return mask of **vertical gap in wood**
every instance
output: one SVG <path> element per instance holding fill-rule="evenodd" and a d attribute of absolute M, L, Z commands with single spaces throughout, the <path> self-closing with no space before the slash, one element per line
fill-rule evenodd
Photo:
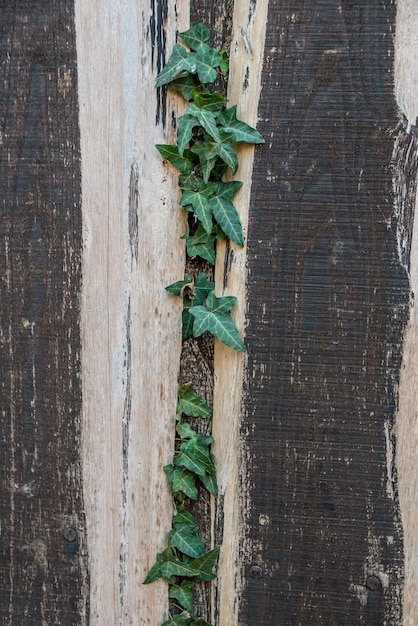
<path fill-rule="evenodd" d="M 395 175 L 403 170 L 403 185 L 398 184 L 397 197 L 402 205 L 403 195 L 408 197 L 413 210 L 403 216 L 404 228 L 409 236 L 406 248 L 408 267 L 410 274 L 411 302 L 410 317 L 404 338 L 403 357 L 399 387 L 399 404 L 396 422 L 396 461 L 400 506 L 404 537 L 405 579 L 403 605 L 403 626 L 415 626 L 418 613 L 418 597 L 416 592 L 418 584 L 418 394 L 418 321 L 416 306 L 416 300 L 418 293 L 418 213 L 416 201 L 418 147 L 417 121 L 418 109 L 418 51 L 416 43 L 416 34 L 418 27 L 418 6 L 414 0 L 399 0 L 397 10 L 395 57 L 395 83 L 397 102 L 406 120 L 405 148 L 395 159 Z M 400 239 L 400 255 L 403 251 L 402 239 Z"/>
<path fill-rule="evenodd" d="M 236 352 L 217 341 L 215 347 L 214 417 L 213 421 L 214 451 L 217 462 L 219 497 L 217 506 L 214 510 L 214 544 L 222 543 L 215 592 L 213 596 L 213 612 L 215 623 L 221 626 L 237 626 L 243 572 L 241 571 L 242 553 L 245 548 L 245 533 L 246 513 L 250 505 L 247 500 L 245 487 L 246 447 L 241 438 L 240 418 L 245 362 L 245 355 Z M 257 125 L 268 4 L 268 0 L 263 0 L 255 3 L 250 0 L 240 1 L 234 4 L 232 41 L 230 51 L 230 71 L 228 85 L 229 105 L 237 104 L 238 117 L 253 126 Z M 219 244 L 215 274 L 218 295 L 233 295 L 237 297 L 237 303 L 233 312 L 234 319 L 241 333 L 245 334 L 246 286 L 246 251 L 234 245 Z M 244 183 L 234 201 L 240 216 L 245 237 L 247 231 L 254 152 L 254 147 L 241 145 L 238 149 L 239 168 L 234 178 Z"/>
<path fill-rule="evenodd" d="M 169 56 L 179 21 L 188 19 L 189 3 L 129 0 L 111 4 L 105 0 L 77 0 L 76 9 L 82 172 L 83 236 L 84 240 L 82 314 L 83 432 L 84 485 L 91 584 L 91 625 L 113 624 L 157 625 L 167 618 L 167 586 L 162 580 L 146 587 L 142 583 L 158 552 L 164 549 L 172 515 L 171 499 L 162 467 L 172 459 L 178 370 L 181 340 L 181 303 L 167 295 L 164 287 L 178 279 L 184 268 L 184 243 L 179 239 L 184 229 L 179 218 L 176 175 L 162 161 L 154 147 L 155 143 L 172 143 L 176 114 L 170 95 L 154 88 L 155 77 Z"/>

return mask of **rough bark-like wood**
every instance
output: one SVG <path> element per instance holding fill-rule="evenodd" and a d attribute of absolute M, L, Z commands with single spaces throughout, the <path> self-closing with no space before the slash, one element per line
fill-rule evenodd
<path fill-rule="evenodd" d="M 164 287 L 180 278 L 184 269 L 184 243 L 179 239 L 185 228 L 177 202 L 177 176 L 155 150 L 154 143 L 172 143 L 174 112 L 171 101 L 153 87 L 156 75 L 168 56 L 176 29 L 182 30 L 190 12 L 187 3 L 128 0 L 121 2 L 79 0 L 76 4 L 82 167 L 82 195 L 84 240 L 82 318 L 84 488 L 91 578 L 91 625 L 157 625 L 167 618 L 168 597 L 167 587 L 161 580 L 147 587 L 141 584 L 158 551 L 166 546 L 166 535 L 171 526 L 171 502 L 163 467 L 172 460 L 181 335 L 181 301 L 168 295 Z"/>
<path fill-rule="evenodd" d="M 0 223 L 0 263 L 1 267 L 0 324 L 1 447 L 2 451 L 0 500 L 0 620 L 1 624 L 68 625 L 87 623 L 88 584 L 80 464 L 80 412 L 81 408 L 79 307 L 81 240 L 80 173 L 76 86 L 77 82 L 73 3 L 62 0 L 47 2 L 0 2 L 0 144 L 1 148 L 0 177 L 1 200 Z"/>
<path fill-rule="evenodd" d="M 269 0 L 259 128 L 269 141 L 255 156 L 248 235 L 248 324 L 246 334 L 248 357 L 243 433 L 247 436 L 248 471 L 242 485 L 250 498 L 245 589 L 241 598 L 239 625 L 288 624 L 401 625 L 402 616 L 403 552 L 394 459 L 393 423 L 396 410 L 403 332 L 407 316 L 408 276 L 398 249 L 396 203 L 393 197 L 391 165 L 398 121 L 393 92 L 393 29 L 396 9 L 391 1 L 297 2 Z M 251 567 L 261 567 L 262 578 Z"/>

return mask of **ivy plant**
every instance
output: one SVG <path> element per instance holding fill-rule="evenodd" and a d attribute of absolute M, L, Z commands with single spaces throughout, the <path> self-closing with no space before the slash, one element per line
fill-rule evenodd
<path fill-rule="evenodd" d="M 210 29 L 200 20 L 179 36 L 184 44 L 176 44 L 168 61 L 156 79 L 156 87 L 168 86 L 184 98 L 188 104 L 184 114 L 177 120 L 176 145 L 159 144 L 155 146 L 163 158 L 178 170 L 178 182 L 181 193 L 179 204 L 187 211 L 188 217 L 184 238 L 188 257 L 199 257 L 212 265 L 216 264 L 216 242 L 225 238 L 240 247 L 244 245 L 242 226 L 232 199 L 243 184 L 240 180 L 225 180 L 238 170 L 237 143 L 262 144 L 264 140 L 258 131 L 237 118 L 237 106 L 228 106 L 228 99 L 209 86 L 221 75 L 227 75 L 229 67 L 228 54 L 224 51 L 218 51 L 209 45 Z M 202 488 L 215 497 L 218 491 L 214 456 L 211 452 L 212 436 L 199 433 L 191 427 L 190 418 L 211 419 L 212 411 L 203 398 L 197 394 L 190 383 L 179 387 L 176 415 L 176 441 L 172 462 L 164 467 L 173 498 L 172 528 L 168 535 L 166 548 L 159 553 L 144 582 L 149 584 L 161 577 L 168 581 L 170 599 L 175 612 L 160 626 L 212 626 L 195 614 L 193 592 L 196 580 L 208 582 L 215 578 L 214 569 L 218 560 L 219 546 L 206 551 L 200 535 L 199 524 L 188 509 L 188 503 L 197 499 Z M 244 342 L 231 316 L 236 300 L 234 296 L 216 296 L 214 284 L 204 271 L 195 276 L 185 273 L 183 278 L 166 287 L 168 294 L 183 298 L 182 335 L 184 340 L 208 332 L 228 346 L 240 352 L 245 351 Z"/>

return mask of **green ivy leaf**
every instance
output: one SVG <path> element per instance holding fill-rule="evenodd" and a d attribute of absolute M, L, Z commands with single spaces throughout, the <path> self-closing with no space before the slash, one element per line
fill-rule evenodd
<path fill-rule="evenodd" d="M 223 140 L 219 142 L 216 142 L 213 148 L 214 151 L 232 170 L 235 173 L 238 168 L 238 160 L 236 152 L 230 143 Z"/>
<path fill-rule="evenodd" d="M 220 196 L 228 200 L 232 200 L 232 199 L 240 188 L 242 187 L 243 183 L 237 180 L 226 182 L 219 182 L 217 188 L 215 195 Z"/>
<path fill-rule="evenodd" d="M 200 20 L 192 23 L 189 29 L 179 34 L 181 38 L 192 50 L 196 50 L 201 44 L 206 42 L 209 40 L 211 32 L 209 28 Z"/>
<path fill-rule="evenodd" d="M 196 70 L 200 81 L 204 84 L 212 83 L 216 79 L 217 75 L 216 67 L 219 67 L 222 61 L 222 55 L 205 43 L 201 43 L 196 50 L 195 56 Z"/>
<path fill-rule="evenodd" d="M 214 472 L 210 472 L 212 473 L 206 473 L 202 476 L 199 477 L 200 481 L 202 482 L 204 486 L 209 492 L 210 493 L 216 497 L 218 495 L 218 491 L 216 473 Z"/>
<path fill-rule="evenodd" d="M 218 92 L 204 92 L 196 90 L 193 96 L 193 102 L 199 109 L 206 110 L 214 112 L 218 112 L 222 110 L 227 103 L 229 101 Z"/>
<path fill-rule="evenodd" d="M 180 445 L 180 450 L 176 455 L 173 462 L 175 466 L 180 466 L 185 467 L 198 476 L 203 476 L 206 472 L 209 473 L 216 471 L 212 460 L 207 450 L 202 450 L 201 442 L 199 440 L 199 434 L 197 436 L 189 440 L 187 440 Z"/>
<path fill-rule="evenodd" d="M 187 563 L 176 556 L 172 555 L 170 559 L 161 564 L 161 568 L 162 578 L 169 579 L 173 576 L 188 577 L 192 577 L 196 576 L 195 571 L 192 566 L 193 560 L 189 563 Z"/>
<path fill-rule="evenodd" d="M 237 119 L 236 114 L 236 105 L 226 109 L 224 113 L 219 114 L 218 121 L 224 128 L 224 132 L 232 133 L 236 142 L 245 142 L 251 144 L 260 144 L 264 143 L 264 139 L 258 131 L 244 122 Z"/>
<path fill-rule="evenodd" d="M 182 493 L 190 499 L 196 500 L 198 496 L 198 491 L 195 482 L 194 474 L 182 467 L 174 467 L 172 464 L 164 466 L 163 468 L 167 476 L 167 479 L 172 492 L 175 497 L 180 493 Z"/>
<path fill-rule="evenodd" d="M 235 207 L 229 200 L 222 196 L 215 195 L 210 201 L 210 208 L 217 222 L 223 231 L 233 242 L 242 247 L 244 243 L 241 222 Z"/>
<path fill-rule="evenodd" d="M 161 553 L 157 553 L 156 557 L 156 561 L 149 571 L 145 579 L 143 584 L 149 584 L 153 582 L 164 575 L 161 573 L 161 567 L 167 560 L 171 559 L 173 555 L 172 550 L 169 546 Z"/>
<path fill-rule="evenodd" d="M 190 149 L 190 151 L 198 156 L 204 182 L 207 183 L 209 180 L 210 175 L 216 164 L 217 156 L 213 147 L 217 143 L 211 142 L 196 141 Z"/>
<path fill-rule="evenodd" d="M 205 183 L 202 181 L 197 190 L 189 189 L 184 191 L 180 201 L 180 206 L 186 207 L 187 206 L 191 206 L 196 216 L 201 222 L 207 233 L 211 233 L 213 224 L 212 219 L 212 212 L 209 201 L 217 189 L 217 183 Z"/>
<path fill-rule="evenodd" d="M 187 74 L 186 76 L 180 77 L 170 82 L 169 88 L 181 94 L 185 100 L 190 101 L 194 99 L 196 91 L 199 91 L 200 86 L 200 82 L 198 78 L 195 74 Z"/>
<path fill-rule="evenodd" d="M 188 284 L 193 289 L 194 281 L 192 275 L 185 273 L 184 279 L 177 281 L 166 287 L 165 286 L 166 291 L 173 295 L 181 296 L 184 289 Z"/>
<path fill-rule="evenodd" d="M 220 70 L 224 75 L 228 74 L 229 68 L 229 60 L 228 53 L 224 50 L 221 51 L 222 60 L 220 64 Z"/>
<path fill-rule="evenodd" d="M 194 319 L 190 312 L 190 309 L 183 309 L 182 314 L 182 339 L 185 340 L 193 336 Z"/>
<path fill-rule="evenodd" d="M 193 103 L 191 103 L 185 113 L 185 115 L 190 115 L 194 116 L 197 121 L 212 138 L 217 142 L 221 142 L 221 139 L 217 125 L 216 118 L 213 112 L 207 109 L 201 109 Z"/>
<path fill-rule="evenodd" d="M 181 607 L 190 613 L 193 613 L 194 606 L 193 603 L 193 592 L 194 582 L 192 581 L 183 580 L 180 585 L 174 585 L 170 586 L 169 591 L 169 598 L 177 600 Z"/>
<path fill-rule="evenodd" d="M 234 296 L 228 296 L 217 298 L 212 291 L 208 297 L 206 302 L 206 306 L 196 306 L 189 310 L 194 317 L 193 336 L 201 336 L 206 330 L 227 345 L 239 351 L 244 352 L 245 348 L 241 337 L 232 319 L 228 313 L 237 300 Z"/>
<path fill-rule="evenodd" d="M 199 523 L 197 521 L 189 511 L 185 510 L 183 506 L 178 506 L 176 514 L 173 517 L 173 525 L 178 528 L 182 527 L 186 527 L 191 530 L 198 531 L 199 527 Z"/>
<path fill-rule="evenodd" d="M 188 626 L 191 624 L 191 620 L 190 615 L 188 612 L 182 612 L 182 613 L 174 616 L 164 622 L 161 626 Z"/>
<path fill-rule="evenodd" d="M 192 258 L 198 256 L 208 261 L 212 265 L 214 265 L 216 260 L 215 255 L 215 245 L 216 235 L 214 234 L 212 228 L 212 233 L 208 234 L 202 224 L 200 224 L 197 229 L 194 235 L 186 239 L 186 247 L 188 256 Z"/>
<path fill-rule="evenodd" d="M 215 284 L 213 281 L 207 279 L 207 276 L 205 272 L 201 272 L 196 276 L 194 284 L 193 293 L 194 295 L 193 306 L 202 305 L 206 299 L 210 292 L 214 290 Z"/>
<path fill-rule="evenodd" d="M 195 117 L 186 113 L 178 119 L 177 132 L 177 138 L 178 152 L 182 157 L 185 148 L 192 138 L 193 134 L 193 129 L 198 123 Z"/>
<path fill-rule="evenodd" d="M 213 573 L 213 569 L 216 564 L 219 554 L 219 547 L 217 547 L 212 550 L 193 560 L 191 566 L 195 574 L 193 574 L 201 580 L 208 581 L 212 580 L 217 576 Z"/>
<path fill-rule="evenodd" d="M 181 174 L 178 179 L 179 188 L 183 190 L 188 189 L 192 189 L 196 190 L 201 182 L 202 178 L 196 175 L 196 174 L 193 170 L 192 172 Z"/>
<path fill-rule="evenodd" d="M 212 418 L 212 410 L 200 396 L 194 390 L 190 385 L 180 385 L 178 392 L 177 413 L 182 413 L 191 417 L 197 417 Z"/>
<path fill-rule="evenodd" d="M 176 428 L 177 432 L 182 439 L 189 439 L 195 436 L 197 432 L 193 430 L 189 423 L 186 422 L 182 422 L 178 424 Z"/>
<path fill-rule="evenodd" d="M 155 83 L 156 87 L 160 87 L 171 82 L 173 80 L 187 72 L 196 73 L 196 59 L 194 54 L 189 52 L 180 44 L 175 44 L 171 55 L 164 67 L 158 75 Z"/>
<path fill-rule="evenodd" d="M 204 547 L 200 537 L 197 533 L 193 532 L 186 528 L 179 528 L 170 532 L 169 539 L 169 546 L 179 549 L 182 553 L 194 558 L 201 556 L 204 552 Z"/>
<path fill-rule="evenodd" d="M 194 168 L 194 161 L 192 158 L 192 152 L 189 150 L 184 151 L 183 155 L 180 155 L 179 152 L 178 147 L 173 145 L 156 144 L 156 148 L 160 153 L 163 158 L 167 160 L 179 170 L 180 172 L 185 173 L 192 172 Z"/>

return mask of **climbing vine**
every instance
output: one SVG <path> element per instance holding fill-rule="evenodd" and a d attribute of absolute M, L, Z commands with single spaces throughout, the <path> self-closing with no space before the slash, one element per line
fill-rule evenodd
<path fill-rule="evenodd" d="M 243 184 L 239 181 L 225 181 L 228 170 L 235 174 L 239 165 L 234 143 L 241 142 L 259 144 L 265 142 L 259 132 L 236 117 L 236 106 L 228 107 L 228 101 L 223 95 L 209 87 L 220 74 L 227 75 L 229 67 L 227 52 L 209 47 L 210 30 L 202 21 L 196 21 L 180 36 L 185 45 L 176 44 L 169 60 L 156 79 L 156 87 L 167 85 L 182 96 L 189 104 L 184 114 L 178 119 L 176 145 L 156 145 L 160 154 L 179 171 L 178 183 L 181 191 L 180 206 L 185 208 L 189 214 L 187 229 L 184 235 L 188 257 L 201 257 L 214 266 L 216 258 L 216 241 L 226 238 L 242 247 L 244 242 L 241 223 L 232 199 Z M 144 582 L 151 583 L 161 577 L 168 581 L 170 598 L 174 609 L 168 620 L 161 626 L 212 626 L 195 614 L 193 595 L 195 580 L 209 582 L 215 578 L 214 569 L 218 560 L 219 546 L 206 552 L 200 535 L 198 522 L 188 509 L 187 503 L 198 498 L 200 487 L 217 496 L 215 459 L 211 452 L 212 436 L 196 432 L 190 423 L 190 418 L 210 419 L 213 415 L 210 407 L 194 390 L 191 383 L 179 386 L 176 416 L 176 441 L 172 463 L 164 467 L 173 498 L 174 515 L 165 550 L 159 553 Z M 199 336 L 207 332 L 237 351 L 245 351 L 244 342 L 231 316 L 231 311 L 237 299 L 233 296 L 215 296 L 215 283 L 209 279 L 204 271 L 195 276 L 185 273 L 184 278 L 168 286 L 167 292 L 183 299 L 182 328 L 183 339 Z"/>

